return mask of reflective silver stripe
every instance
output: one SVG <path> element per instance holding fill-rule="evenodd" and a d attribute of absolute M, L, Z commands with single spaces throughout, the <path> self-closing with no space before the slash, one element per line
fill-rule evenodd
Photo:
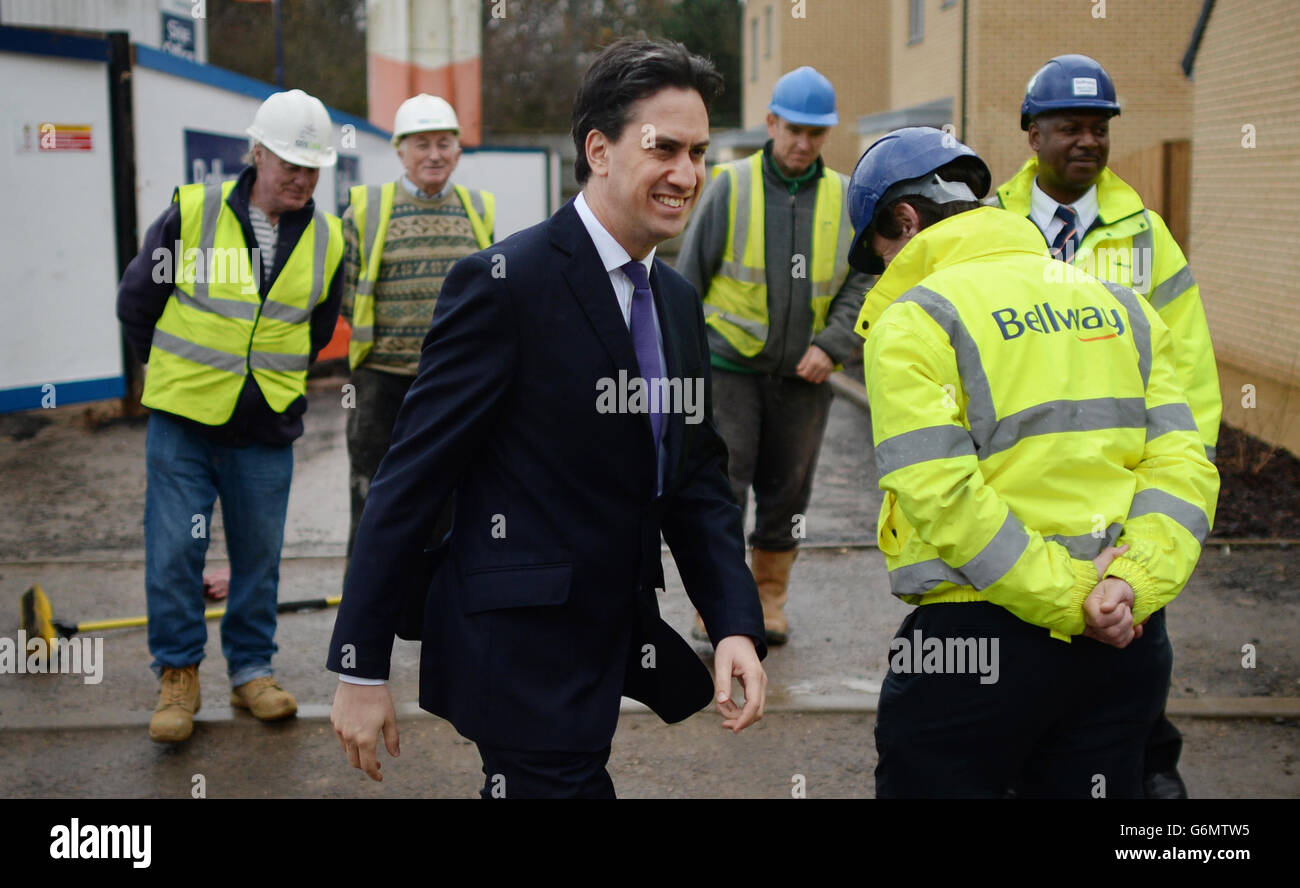
<path fill-rule="evenodd" d="M 474 211 L 481 219 L 485 216 L 486 210 L 484 202 L 479 191 L 467 189 L 470 197 L 470 204 Z"/>
<path fill-rule="evenodd" d="M 745 266 L 738 262 L 722 261 L 719 266 L 718 275 L 751 284 L 766 285 L 766 274 L 765 269 L 756 269 Z"/>
<path fill-rule="evenodd" d="M 768 334 L 768 326 L 751 320 L 744 319 L 728 313 L 715 305 L 704 303 L 703 308 L 706 316 L 716 315 L 725 321 L 739 328 L 754 338 L 765 341 Z"/>
<path fill-rule="evenodd" d="M 1207 460 L 1214 464 L 1216 453 L 1216 447 L 1208 445 L 1205 446 Z"/>
<path fill-rule="evenodd" d="M 208 347 L 195 344 L 155 327 L 151 348 L 157 348 L 185 359 L 236 375 L 243 376 L 245 371 L 245 362 L 243 356 L 232 354 Z"/>
<path fill-rule="evenodd" d="M 252 369 L 270 371 L 285 372 L 306 371 L 309 364 L 309 355 L 286 354 L 256 350 L 250 353 L 249 363 Z"/>
<path fill-rule="evenodd" d="M 852 245 L 854 233 L 848 211 L 848 178 L 839 173 L 841 188 L 841 212 L 836 249 L 836 261 L 832 279 L 826 289 L 826 293 L 833 296 L 841 289 L 852 270 L 847 263 L 847 257 Z"/>
<path fill-rule="evenodd" d="M 752 175 L 750 161 L 737 162 L 733 167 L 735 173 L 732 184 L 735 189 L 736 207 L 733 236 L 733 256 L 735 264 L 739 265 L 744 259 L 746 241 L 750 223 L 750 193 L 752 186 Z"/>
<path fill-rule="evenodd" d="M 312 289 L 307 304 L 308 312 L 318 304 L 321 299 L 326 270 L 327 252 L 330 236 L 327 220 L 324 214 L 318 211 L 314 214 L 313 241 Z"/>
<path fill-rule="evenodd" d="M 1000 579 L 1011 569 L 1029 544 L 1028 534 L 1013 513 L 1008 511 L 1006 519 L 991 541 L 973 558 L 961 566 L 960 570 L 977 589 L 983 589 Z"/>
<path fill-rule="evenodd" d="M 1091 560 L 1096 558 L 1104 548 L 1114 544 L 1122 530 L 1122 525 L 1117 522 L 1109 525 L 1101 538 L 1095 537 L 1091 534 L 1086 534 L 1074 536 L 1056 535 L 1045 537 L 1045 541 L 1057 542 L 1065 547 L 1073 558 L 1080 560 Z"/>
<path fill-rule="evenodd" d="M 213 313 L 223 317 L 251 321 L 257 317 L 258 307 L 255 303 L 229 299 L 217 299 L 207 295 L 208 285 L 206 281 L 201 284 L 196 281 L 194 287 L 195 291 L 192 296 L 177 287 L 174 291 L 176 298 L 182 303 L 197 310 Z M 199 255 L 202 262 L 203 252 Z"/>
<path fill-rule="evenodd" d="M 373 326 L 353 326 L 351 333 L 351 340 L 355 342 L 373 342 Z"/>
<path fill-rule="evenodd" d="M 981 361 L 978 347 L 962 322 L 955 307 L 937 292 L 918 286 L 907 291 L 897 302 L 914 302 L 927 312 L 939 327 L 944 330 L 955 352 L 961 381 L 968 395 L 967 418 L 977 453 L 982 456 L 983 443 L 990 440 L 996 428 L 996 415 L 991 397 L 991 389 Z"/>
<path fill-rule="evenodd" d="M 305 309 L 290 305 L 267 298 L 262 307 L 262 317 L 293 324 L 308 322 L 311 316 L 311 309 Z"/>
<path fill-rule="evenodd" d="M 943 582 L 948 582 L 964 586 L 970 584 L 964 575 L 940 559 L 932 559 L 926 561 L 902 566 L 889 571 L 889 578 L 892 594 L 899 597 L 923 594 Z"/>
<path fill-rule="evenodd" d="M 203 280 L 194 282 L 194 296 L 199 308 L 208 304 L 209 280 L 206 258 L 215 241 L 215 231 L 223 200 L 221 182 L 205 186 L 201 221 L 199 251 L 197 261 L 204 264 Z M 176 260 L 179 274 L 181 257 Z"/>
<path fill-rule="evenodd" d="M 1139 358 L 1139 366 L 1144 392 L 1148 385 L 1151 365 L 1151 345 L 1150 326 L 1145 314 L 1140 307 L 1132 290 L 1121 285 L 1106 281 L 1100 281 L 1125 308 L 1130 318 L 1130 327 Z"/>
<path fill-rule="evenodd" d="M 372 283 L 374 277 L 378 277 L 378 269 L 377 258 L 374 254 L 378 235 L 378 219 L 381 214 L 382 191 L 383 185 L 373 185 L 366 188 L 366 212 L 365 229 L 362 244 L 367 251 L 365 255 L 365 265 L 362 276 L 368 283 Z M 372 286 L 367 288 L 366 293 L 370 292 Z M 373 277 L 371 273 L 372 266 L 374 270 Z"/>
<path fill-rule="evenodd" d="M 974 456 L 974 449 L 969 433 L 960 426 L 943 425 L 918 429 L 897 435 L 883 441 L 874 448 L 879 478 L 899 469 L 922 462 L 961 456 Z"/>
<path fill-rule="evenodd" d="M 1149 297 L 1149 302 L 1158 311 L 1195 285 L 1195 279 L 1188 265 L 1184 265 L 1179 271 L 1165 281 L 1154 288 Z"/>
<path fill-rule="evenodd" d="M 1137 292 L 1146 295 L 1150 290 L 1154 273 L 1154 233 L 1150 218 L 1147 210 L 1143 208 L 1142 215 L 1147 227 L 1133 236 L 1132 243 L 1132 248 L 1135 254 L 1132 260 L 1135 267 L 1138 262 L 1144 262 L 1147 270 L 1147 279 L 1145 285 L 1145 290 L 1134 287 Z"/>
<path fill-rule="evenodd" d="M 1189 531 L 1202 544 L 1208 535 L 1209 525 L 1207 517 L 1203 510 L 1187 501 L 1161 490 L 1155 489 L 1147 489 L 1135 494 L 1128 516 L 1129 520 L 1145 514 L 1161 514 L 1173 520 Z"/>
<path fill-rule="evenodd" d="M 1042 403 L 1005 417 L 997 422 L 992 435 L 987 441 L 980 442 L 979 452 L 981 459 L 1009 449 L 1023 439 L 1038 435 L 1123 428 L 1141 429 L 1147 426 L 1145 402 L 1142 398 L 1099 398 L 1078 400 L 1059 400 Z"/>
<path fill-rule="evenodd" d="M 1189 406 L 1184 403 L 1172 403 L 1150 408 L 1146 411 L 1147 441 L 1152 440 L 1172 431 L 1186 431 L 1197 432 L 1197 428 Z"/>

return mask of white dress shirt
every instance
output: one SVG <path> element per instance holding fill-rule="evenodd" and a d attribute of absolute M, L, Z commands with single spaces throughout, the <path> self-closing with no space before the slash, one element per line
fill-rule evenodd
<path fill-rule="evenodd" d="M 1056 216 L 1057 206 L 1068 206 L 1075 212 L 1080 243 L 1085 233 L 1091 228 L 1099 214 L 1099 206 L 1095 184 L 1073 204 L 1063 205 L 1048 195 L 1040 188 L 1036 176 L 1031 191 L 1030 219 L 1043 231 L 1047 244 L 1051 245 L 1064 226 L 1065 222 Z"/>
<path fill-rule="evenodd" d="M 608 276 L 625 323 L 630 327 L 630 314 L 635 285 L 622 269 L 623 265 L 632 260 L 630 255 L 604 227 L 596 217 L 585 200 L 585 193 L 580 193 L 574 203 L 581 220 L 593 242 Z M 667 464 L 667 442 L 661 441 L 658 454 L 657 492 L 661 492 Z M 654 318 L 660 365 L 665 375 L 667 371 L 661 327 L 657 312 L 652 303 L 652 314 Z M 340 674 L 340 679 L 344 682 L 361 685 L 385 685 L 385 680 L 356 677 Z M 641 262 L 645 266 L 648 279 L 657 247 L 653 248 Z M 592 396 L 593 411 L 597 392 L 593 389 Z"/>

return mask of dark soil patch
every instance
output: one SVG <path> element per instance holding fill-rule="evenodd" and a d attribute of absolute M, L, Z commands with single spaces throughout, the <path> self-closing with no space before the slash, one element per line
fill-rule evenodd
<path fill-rule="evenodd" d="M 1238 429 L 1222 425 L 1215 459 L 1222 479 L 1212 536 L 1226 538 L 1275 538 L 1300 539 L 1300 460 L 1283 448 L 1276 448 Z"/>
<path fill-rule="evenodd" d="M 38 411 L 28 411 L 19 413 L 0 414 L 0 437 L 7 437 L 15 441 L 27 440 L 33 437 L 43 428 L 51 422 L 50 418 Z"/>

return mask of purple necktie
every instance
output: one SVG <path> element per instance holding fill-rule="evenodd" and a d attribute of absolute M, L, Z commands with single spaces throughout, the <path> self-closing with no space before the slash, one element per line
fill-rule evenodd
<path fill-rule="evenodd" d="M 653 296 L 645 267 L 641 262 L 634 260 L 622 265 L 622 270 L 634 286 L 629 325 L 638 365 L 645 383 L 645 392 L 657 455 L 661 437 L 663 404 L 649 396 L 654 387 L 652 381 L 662 376 L 654 320 Z"/>

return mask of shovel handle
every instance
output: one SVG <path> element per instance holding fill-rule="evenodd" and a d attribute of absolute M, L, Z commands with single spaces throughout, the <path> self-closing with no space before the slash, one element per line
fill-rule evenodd
<path fill-rule="evenodd" d="M 147 624 L 147 616 L 138 616 L 119 619 L 81 622 L 76 625 L 74 631 L 81 633 L 119 629 L 143 626 Z M 284 602 L 277 603 L 277 614 L 290 613 L 323 609 L 340 604 L 341 596 L 333 597 Z M 224 606 L 205 610 L 204 615 L 205 620 L 219 619 L 224 616 L 226 609 Z"/>

